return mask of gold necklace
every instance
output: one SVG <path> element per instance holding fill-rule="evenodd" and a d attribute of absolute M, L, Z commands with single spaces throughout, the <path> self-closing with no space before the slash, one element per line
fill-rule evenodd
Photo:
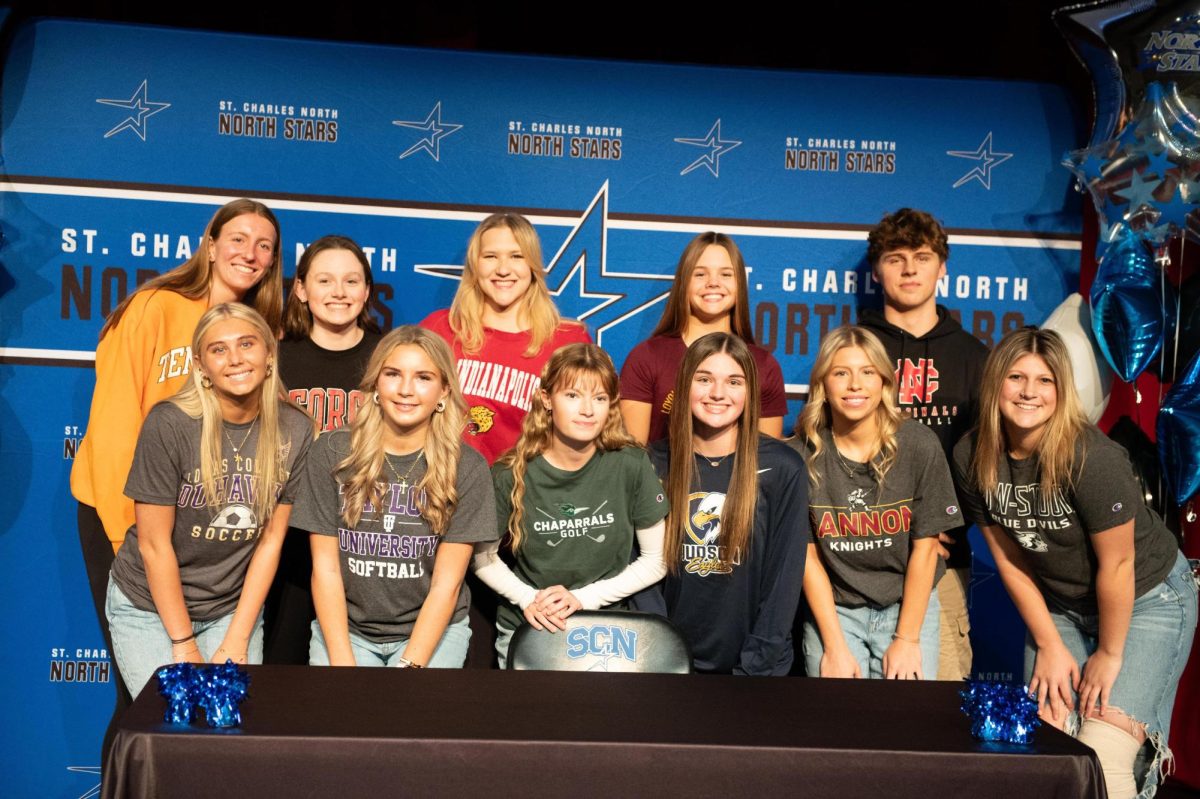
<path fill-rule="evenodd" d="M 385 462 L 395 477 L 399 488 L 400 492 L 407 493 L 409 486 L 407 479 L 411 476 L 417 465 L 422 459 L 424 454 L 423 447 L 418 452 L 417 456 L 407 471 L 402 478 L 391 462 L 385 450 Z"/>
<path fill-rule="evenodd" d="M 736 450 L 719 457 L 714 460 L 710 457 L 694 451 L 694 454 L 704 459 L 711 467 L 716 468 L 720 466 L 727 458 L 734 454 Z"/>
<path fill-rule="evenodd" d="M 248 428 L 240 444 L 235 445 L 226 428 L 224 420 L 222 422 L 222 430 L 233 451 L 235 456 L 239 455 L 240 450 L 246 443 L 257 422 L 259 417 L 256 416 Z"/>

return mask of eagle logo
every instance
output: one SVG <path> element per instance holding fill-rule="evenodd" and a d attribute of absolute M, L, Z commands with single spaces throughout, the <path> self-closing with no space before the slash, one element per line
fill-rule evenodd
<path fill-rule="evenodd" d="M 693 494 L 689 499 L 694 500 L 699 499 L 694 508 L 689 520 L 689 536 L 698 543 L 704 545 L 715 544 L 719 538 L 721 525 L 720 518 L 726 495 L 718 492 L 706 492 L 698 494 Z"/>

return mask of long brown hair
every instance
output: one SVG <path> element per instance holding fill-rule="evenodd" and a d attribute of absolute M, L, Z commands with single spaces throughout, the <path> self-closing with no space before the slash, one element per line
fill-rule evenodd
<path fill-rule="evenodd" d="M 201 317 L 194 331 L 192 346 L 193 358 L 200 360 L 205 336 L 219 322 L 234 319 L 249 323 L 262 339 L 268 355 L 268 373 L 259 388 L 258 441 L 254 458 L 253 472 L 258 489 L 254 495 L 253 508 L 261 526 L 266 524 L 276 504 L 277 488 L 289 477 L 286 468 L 289 447 L 299 446 L 299 442 L 284 441 L 280 426 L 283 406 L 291 404 L 286 399 L 280 379 L 277 361 L 277 339 L 263 318 L 253 309 L 240 303 L 222 303 L 211 308 Z M 208 505 L 218 505 L 222 501 L 216 484 L 224 471 L 222 450 L 223 422 L 219 401 L 211 389 L 203 386 L 204 375 L 201 369 L 191 368 L 188 384 L 169 400 L 190 417 L 201 419 L 200 462 L 201 480 Z"/>
<path fill-rule="evenodd" d="M 191 299 L 200 299 L 208 296 L 211 288 L 212 262 L 209 256 L 209 247 L 219 236 L 224 225 L 233 219 L 244 214 L 252 214 L 262 217 L 272 225 L 276 238 L 273 258 L 270 265 L 258 283 L 241 298 L 241 303 L 253 307 L 268 325 L 276 338 L 282 329 L 282 246 L 279 221 L 266 205 L 254 200 L 243 198 L 228 203 L 218 209 L 206 227 L 200 245 L 190 258 L 178 267 L 147 281 L 134 292 L 130 293 L 110 314 L 100 332 L 100 338 L 118 324 L 136 293 L 146 291 L 169 290 Z"/>
<path fill-rule="evenodd" d="M 836 353 L 844 348 L 857 347 L 863 351 L 882 379 L 881 400 L 875 411 L 878 458 L 871 457 L 870 462 L 877 484 L 882 485 L 887 473 L 895 462 L 897 451 L 897 430 L 904 419 L 897 407 L 894 371 L 885 349 L 874 333 L 864 327 L 845 325 L 830 331 L 821 343 L 812 368 L 809 384 L 809 398 L 800 414 L 795 433 L 808 444 L 806 457 L 810 481 L 814 485 L 819 484 L 821 477 L 817 459 L 824 447 L 820 431 L 832 427 L 832 413 L 825 390 L 824 381 L 831 371 Z"/>
<path fill-rule="evenodd" d="M 554 432 L 548 397 L 560 388 L 597 383 L 608 396 L 610 401 L 608 413 L 601 431 L 595 442 L 598 449 L 608 451 L 641 445 L 625 429 L 619 407 L 619 385 L 617 372 L 609 355 L 597 346 L 589 343 L 575 343 L 558 349 L 544 367 L 541 376 L 541 396 L 535 398 L 523 421 L 521 434 L 515 446 L 500 458 L 499 463 L 511 469 L 514 484 L 510 493 L 512 511 L 507 524 L 510 548 L 515 552 L 523 543 L 522 525 L 524 514 L 525 476 L 529 462 L 549 448 Z"/>
<path fill-rule="evenodd" d="M 688 349 L 678 373 L 669 425 L 670 464 L 666 488 L 670 507 L 664 543 L 664 558 L 670 572 L 677 573 L 683 545 L 687 539 L 690 514 L 689 496 L 698 482 L 694 467 L 693 420 L 689 399 L 694 375 L 702 363 L 713 354 L 723 353 L 729 355 L 741 369 L 746 379 L 746 393 L 744 409 L 738 421 L 738 433 L 731 478 L 720 518 L 719 545 L 724 547 L 730 561 L 738 562 L 748 553 L 756 509 L 758 481 L 759 407 L 760 394 L 756 364 L 745 341 L 735 334 L 714 332 L 697 339 Z"/>
<path fill-rule="evenodd" d="M 712 245 L 723 247 L 728 253 L 734 269 L 737 294 L 730 315 L 731 332 L 750 344 L 756 344 L 750 321 L 747 278 L 743 257 L 734 240 L 725 234 L 713 231 L 708 231 L 698 235 L 685 247 L 678 262 L 671 288 L 662 316 L 653 332 L 653 336 L 681 336 L 686 332 L 691 314 L 689 297 L 692 274 L 705 250 Z"/>
<path fill-rule="evenodd" d="M 1084 430 L 1089 426 L 1076 391 L 1069 352 L 1057 332 L 1028 327 L 1010 331 L 988 356 L 981 381 L 979 411 L 974 453 L 971 460 L 971 473 L 979 491 L 984 494 L 996 487 L 999 458 L 1006 457 L 1008 442 L 1000 410 L 1001 387 L 1016 361 L 1026 355 L 1037 355 L 1044 361 L 1054 379 L 1057 393 L 1056 407 L 1036 446 L 1041 494 L 1047 497 L 1071 485 L 1077 459 L 1085 456 L 1077 447 L 1082 443 Z"/>
<path fill-rule="evenodd" d="M 379 333 L 381 329 L 369 310 L 374 288 L 372 270 L 363 250 L 352 238 L 339 235 L 326 235 L 313 242 L 307 247 L 299 260 L 292 290 L 289 295 L 284 314 L 284 328 L 286 336 L 295 339 L 309 338 L 313 324 L 312 314 L 306 303 L 300 300 L 294 285 L 303 284 L 307 278 L 313 261 L 320 253 L 332 250 L 344 250 L 350 252 L 361 265 L 367 290 L 367 297 L 357 320 L 358 327 L 370 332 Z"/>
<path fill-rule="evenodd" d="M 464 271 L 449 312 L 450 326 L 467 354 L 479 352 L 483 345 L 483 317 L 485 297 L 480 286 L 477 272 L 484 234 L 495 228 L 505 227 L 511 232 L 519 247 L 532 276 L 530 286 L 519 301 L 519 320 L 523 326 L 527 325 L 530 335 L 530 343 L 524 354 L 527 358 L 536 355 L 553 336 L 562 320 L 547 287 L 540 241 L 534 228 L 525 217 L 514 213 L 496 213 L 485 218 L 472 234 L 468 243 Z"/>
<path fill-rule="evenodd" d="M 360 389 L 368 397 L 375 395 L 377 383 L 386 361 L 398 347 L 409 345 L 419 347 L 436 367 L 443 386 L 449 389 L 443 410 L 433 414 L 424 445 L 427 470 L 414 489 L 418 491 L 420 513 L 434 533 L 440 536 L 446 532 L 458 501 L 456 482 L 461 450 L 461 436 L 466 423 L 466 409 L 449 345 L 440 336 L 418 327 L 409 325 L 396 328 L 382 338 L 368 362 Z M 357 524 L 366 504 L 380 505 L 385 484 L 384 414 L 377 402 L 365 402 L 351 425 L 351 452 L 335 467 L 339 474 L 346 474 L 343 518 L 352 527 Z"/>

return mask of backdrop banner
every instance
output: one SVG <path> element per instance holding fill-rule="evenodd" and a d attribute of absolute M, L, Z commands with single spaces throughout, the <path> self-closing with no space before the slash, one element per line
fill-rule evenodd
<path fill-rule="evenodd" d="M 32 21 L 9 33 L 0 98 L 0 455 L 8 488 L 1 493 L 0 580 L 10 610 L 0 618 L 5 716 L 17 723 L 4 754 L 13 795 L 89 795 L 98 782 L 99 741 L 113 703 L 109 661 L 88 594 L 67 478 L 85 427 L 94 380 L 91 360 L 103 318 L 139 282 L 188 258 L 215 207 L 239 195 L 263 199 L 279 214 L 288 274 L 307 243 L 328 232 L 349 235 L 365 247 L 378 281 L 373 308 L 385 327 L 414 322 L 451 302 L 472 228 L 492 210 L 513 209 L 529 216 L 541 235 L 551 288 L 564 315 L 581 319 L 618 364 L 655 327 L 682 247 L 698 232 L 716 228 L 735 237 L 749 266 L 755 336 L 782 364 L 789 395 L 789 430 L 807 392 L 808 372 L 822 333 L 880 301 L 865 260 L 866 232 L 883 214 L 904 206 L 928 209 L 950 229 L 952 252 L 939 299 L 988 345 L 1008 329 L 1042 321 L 1078 284 L 1080 201 L 1059 158 L 1080 139 L 1067 94 L 1041 84 L 723 69 L 445 52 L 56 21 Z M 979 672 L 994 678 L 1020 677 L 1021 630 L 979 539 L 972 595 Z"/>

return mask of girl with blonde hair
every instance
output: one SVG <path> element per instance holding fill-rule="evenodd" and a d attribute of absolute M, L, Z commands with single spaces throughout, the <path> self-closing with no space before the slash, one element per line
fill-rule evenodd
<path fill-rule="evenodd" d="M 831 331 L 822 342 L 811 372 L 809 400 L 802 411 L 791 446 L 804 455 L 808 465 L 811 522 L 816 542 L 810 544 L 803 586 L 810 613 L 804 624 L 803 649 L 809 677 L 881 677 L 889 679 L 936 679 L 939 605 L 934 586 L 945 569 L 937 554 L 938 533 L 962 524 L 948 467 L 936 436 L 922 424 L 904 419 L 896 408 L 893 372 L 881 342 L 864 327 L 844 326 Z"/>
<path fill-rule="evenodd" d="M 292 525 L 310 532 L 313 563 L 312 587 L 317 619 L 312 624 L 311 665 L 422 667 L 462 667 L 472 635 L 467 618 L 469 592 L 463 581 L 475 543 L 497 538 L 491 481 L 484 458 L 460 440 L 466 413 L 449 347 L 437 334 L 406 325 L 384 335 L 368 363 L 361 387 L 368 399 L 351 425 L 321 435 L 308 459 Z"/>
<path fill-rule="evenodd" d="M 1171 755 L 1166 742 L 1176 690 L 1197 625 L 1197 588 L 1187 562 L 1161 519 L 1146 504 L 1126 452 L 1085 419 L 1075 390 L 1069 353 L 1054 331 L 1025 328 L 1008 333 L 988 358 L 982 380 L 978 427 L 956 445 L 953 461 L 967 518 L 978 524 L 995 559 L 998 572 L 1026 625 L 1025 678 L 1038 699 L 1042 719 L 1075 734 L 1098 753 L 1110 797 L 1152 796 Z"/>
<path fill-rule="evenodd" d="M 547 288 L 540 244 L 535 228 L 520 214 L 495 213 L 483 220 L 469 239 L 463 276 L 450 308 L 436 311 L 421 322 L 421 326 L 438 333 L 451 345 L 469 412 L 466 441 L 482 453 L 490 464 L 514 444 L 521 430 L 521 422 L 536 398 L 541 370 L 553 351 L 566 344 L 591 341 L 584 326 L 577 322 L 561 320 Z"/>
<path fill-rule="evenodd" d="M 143 425 L 125 492 L 135 503 L 136 524 L 131 527 L 112 566 L 106 605 L 116 659 L 128 689 L 135 695 L 161 663 L 211 660 L 259 663 L 262 659 L 262 604 L 275 571 L 297 482 L 295 467 L 304 457 L 314 436 L 311 419 L 283 399 L 276 363 L 276 337 L 263 318 L 247 306 L 233 303 L 214 306 L 201 317 L 193 338 L 194 361 L 188 385 L 172 399 L 154 406 Z"/>
<path fill-rule="evenodd" d="M 625 431 L 617 405 L 619 398 L 617 373 L 608 355 L 596 345 L 577 343 L 557 349 L 541 374 L 541 387 L 515 446 L 493 468 L 498 518 L 515 563 L 511 569 L 500 557 L 497 544 L 481 550 L 473 559 L 476 575 L 509 602 L 499 608 L 497 651 L 503 668 L 511 636 L 523 618 L 537 630 L 566 630 L 565 619 L 577 610 L 611 606 L 661 579 L 666 570 L 662 557 L 663 521 L 667 507 L 662 487 L 644 451 Z M 639 557 L 630 564 L 629 558 L 636 538 Z"/>
<path fill-rule="evenodd" d="M 791 633 L 801 589 L 808 535 L 806 472 L 803 460 L 783 443 L 759 432 L 758 371 L 747 343 L 736 334 L 717 332 L 700 337 L 688 348 L 677 375 L 669 438 L 650 445 L 650 457 L 665 485 L 670 508 L 663 545 L 667 575 L 661 587 L 637 596 L 636 607 L 666 615 L 683 631 L 691 647 L 696 672 L 767 676 L 788 674 L 794 658 Z"/>
<path fill-rule="evenodd" d="M 787 400 L 780 365 L 769 352 L 756 344 L 750 320 L 747 272 L 741 252 L 731 237 L 709 230 L 692 239 L 681 254 L 662 317 L 650 338 L 636 346 L 625 361 L 621 374 L 623 393 L 621 409 L 627 428 L 643 444 L 667 437 L 677 372 L 687 347 L 702 336 L 712 332 L 733 333 L 746 343 L 756 363 L 760 387 L 759 430 L 776 438 L 782 437 L 783 417 L 787 411 Z"/>

